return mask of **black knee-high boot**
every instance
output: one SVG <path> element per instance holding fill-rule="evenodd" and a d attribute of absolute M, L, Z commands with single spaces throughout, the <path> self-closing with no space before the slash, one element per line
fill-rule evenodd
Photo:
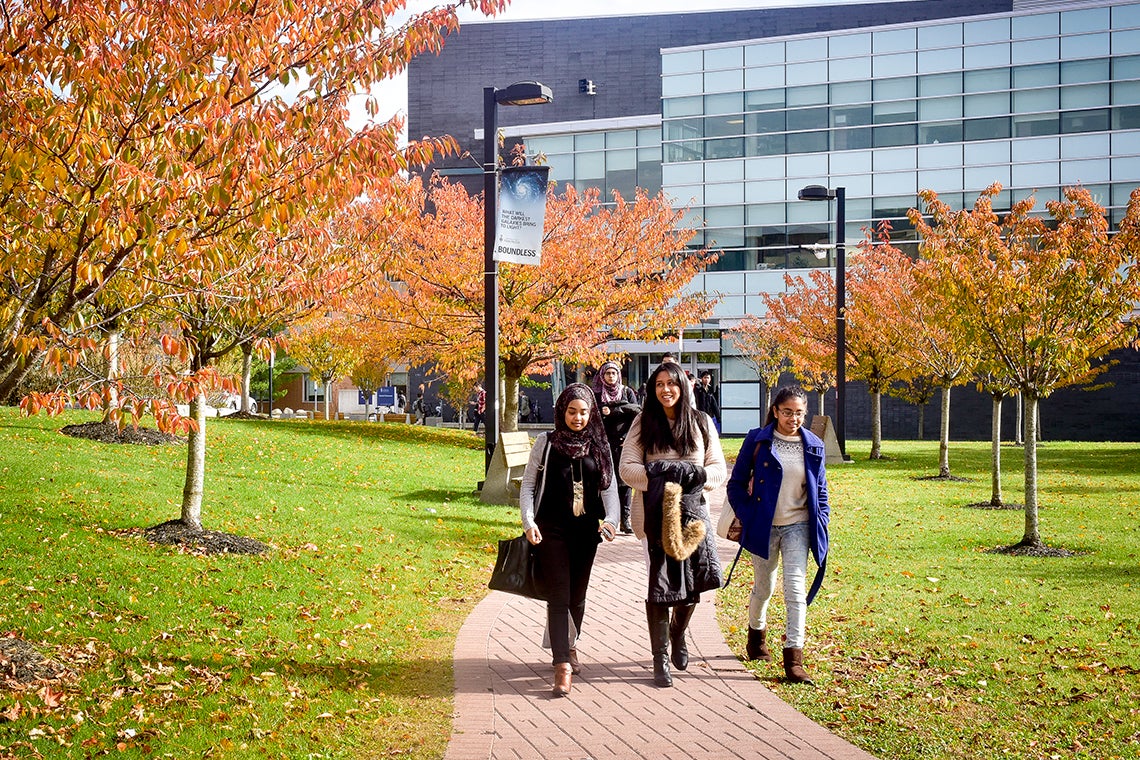
<path fill-rule="evenodd" d="M 669 607 L 646 601 L 646 609 L 651 648 L 653 659 L 654 681 L 658 687 L 672 687 L 672 679 L 669 669 Z"/>
<path fill-rule="evenodd" d="M 688 625 L 697 604 L 679 604 L 674 606 L 669 631 L 672 650 L 672 663 L 680 671 L 686 670 L 689 660 L 686 641 L 686 633 Z"/>

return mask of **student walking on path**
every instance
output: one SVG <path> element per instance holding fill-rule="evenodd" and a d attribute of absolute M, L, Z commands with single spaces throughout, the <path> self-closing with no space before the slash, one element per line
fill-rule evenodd
<path fill-rule="evenodd" d="M 569 696 L 573 674 L 581 672 L 574 639 L 582 629 L 588 587 L 597 548 L 602 539 L 612 542 L 617 530 L 618 512 L 617 489 L 609 447 L 591 389 L 582 383 L 569 384 L 555 402 L 555 431 L 538 436 L 523 474 L 520 492 L 520 511 L 523 528 L 529 542 L 536 547 L 539 585 L 547 598 L 546 613 L 554 671 L 553 696 Z M 575 633 L 570 632 L 571 619 Z"/>
<path fill-rule="evenodd" d="M 635 535 L 644 541 L 648 570 L 648 590 L 645 604 L 656 686 L 669 688 L 673 683 L 669 663 L 681 672 L 688 668 L 686 629 L 702 592 L 718 589 L 722 583 L 720 566 L 705 492 L 722 485 L 728 472 L 717 432 L 708 417 L 693 407 L 690 383 L 678 364 L 664 362 L 650 375 L 644 409 L 632 424 L 622 451 L 619 470 L 623 480 L 635 489 L 632 510 L 632 525 Z"/>
<path fill-rule="evenodd" d="M 755 577 L 750 599 L 746 651 L 749 660 L 772 660 L 766 616 L 774 591 L 778 565 L 783 563 L 783 590 L 787 614 L 783 648 L 783 664 L 787 680 L 794 683 L 813 683 L 802 664 L 807 608 L 816 595 L 825 572 L 828 543 L 829 508 L 823 442 L 803 426 L 807 408 L 807 393 L 797 386 L 779 388 L 768 411 L 765 427 L 751 430 L 742 445 L 727 485 L 727 498 L 742 526 L 740 545 L 751 554 Z M 815 557 L 818 568 L 810 590 L 806 583 L 809 553 Z"/>
<path fill-rule="evenodd" d="M 603 424 L 611 449 L 612 458 L 615 463 L 619 462 L 621 450 L 633 420 L 641 412 L 641 406 L 633 390 L 621 382 L 621 368 L 616 362 L 607 361 L 599 369 L 594 381 L 593 389 L 602 417 Z M 629 534 L 633 533 L 631 520 L 632 488 L 622 481 L 618 472 L 618 494 L 621 510 L 620 528 L 622 533 Z"/>

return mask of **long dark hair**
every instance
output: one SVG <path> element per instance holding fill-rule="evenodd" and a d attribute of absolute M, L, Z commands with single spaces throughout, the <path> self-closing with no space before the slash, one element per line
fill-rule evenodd
<path fill-rule="evenodd" d="M 658 453 L 671 449 L 686 457 L 697 449 L 698 441 L 703 445 L 709 439 L 705 415 L 694 408 L 692 402 L 692 391 L 687 377 L 679 365 L 673 362 L 665 362 L 658 366 L 651 374 L 646 382 L 646 397 L 640 417 L 640 438 L 643 449 L 648 453 Z M 657 377 L 663 373 L 668 374 L 680 388 L 680 397 L 676 404 L 676 419 L 671 423 L 656 393 Z"/>
<path fill-rule="evenodd" d="M 777 414 L 776 410 L 779 405 L 790 399 L 795 398 L 799 399 L 807 403 L 807 393 L 803 388 L 797 385 L 780 387 L 777 392 L 768 410 L 767 417 L 764 424 L 765 428 L 776 421 Z"/>

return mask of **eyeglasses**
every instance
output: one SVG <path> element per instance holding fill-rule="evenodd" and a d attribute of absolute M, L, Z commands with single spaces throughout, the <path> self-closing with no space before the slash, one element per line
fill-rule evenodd
<path fill-rule="evenodd" d="M 787 419 L 804 419 L 806 416 L 806 411 L 802 410 L 797 411 L 785 409 L 778 409 L 777 411 L 780 417 Z"/>

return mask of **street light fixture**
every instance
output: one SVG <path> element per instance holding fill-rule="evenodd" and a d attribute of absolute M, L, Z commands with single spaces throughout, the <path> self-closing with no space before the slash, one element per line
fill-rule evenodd
<path fill-rule="evenodd" d="M 494 258 L 494 249 L 497 230 L 498 148 L 497 105 L 523 106 L 550 103 L 553 99 L 551 88 L 534 81 L 524 81 L 512 84 L 503 89 L 484 87 L 483 168 L 484 181 L 485 343 L 485 469 L 489 469 L 497 441 L 498 428 L 499 388 L 498 303 L 497 263 Z"/>
<path fill-rule="evenodd" d="M 801 189 L 798 194 L 799 200 L 818 201 L 836 200 L 836 347 L 837 351 L 836 366 L 836 435 L 841 455 L 844 460 L 848 460 L 845 443 L 845 384 L 846 380 L 845 363 L 845 219 L 845 187 L 828 188 L 821 185 L 810 185 Z"/>

